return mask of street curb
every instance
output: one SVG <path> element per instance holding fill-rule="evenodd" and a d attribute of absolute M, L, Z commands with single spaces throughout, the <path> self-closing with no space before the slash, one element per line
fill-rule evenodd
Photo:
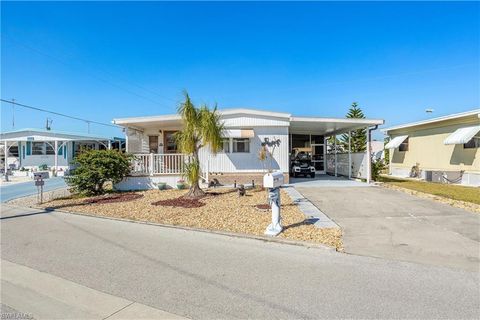
<path fill-rule="evenodd" d="M 337 252 L 336 248 L 331 247 L 321 244 L 292 240 L 259 236 L 255 235 L 246 234 L 230 232 L 215 230 L 195 228 L 193 227 L 180 226 L 164 224 L 146 221 L 125 219 L 121 218 L 94 215 L 92 214 L 58 210 L 49 208 L 45 208 L 33 206 L 28 208 L 43 210 L 50 212 L 57 212 L 67 214 L 71 214 L 79 216 L 85 216 L 93 218 L 97 218 L 116 221 L 156 226 L 160 227 L 199 232 L 226 236 L 231 237 L 255 240 L 259 240 L 259 241 L 276 243 L 313 248 L 327 250 L 325 251 Z M 9 205 L 14 207 L 25 208 L 21 206 Z"/>

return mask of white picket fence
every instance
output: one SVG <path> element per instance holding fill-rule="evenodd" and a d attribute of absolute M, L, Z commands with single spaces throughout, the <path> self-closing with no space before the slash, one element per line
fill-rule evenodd
<path fill-rule="evenodd" d="M 183 175 L 185 168 L 185 163 L 189 162 L 191 158 L 191 155 L 181 154 L 157 154 L 152 153 L 148 154 L 134 154 L 134 159 L 132 164 L 133 168 L 131 174 L 132 176 L 145 175 Z M 204 181 L 208 182 L 209 163 L 207 159 L 206 163 L 201 163 L 201 177 Z"/>
<path fill-rule="evenodd" d="M 183 154 L 157 154 L 152 153 L 148 154 L 134 154 L 133 166 L 132 175 L 150 175 L 173 174 L 180 174 L 184 173 L 185 163 L 190 160 L 190 156 Z"/>

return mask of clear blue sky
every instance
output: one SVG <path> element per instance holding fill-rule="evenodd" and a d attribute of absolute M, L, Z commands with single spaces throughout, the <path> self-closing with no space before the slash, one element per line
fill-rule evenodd
<path fill-rule="evenodd" d="M 434 2 L 380 3 L 326 3 L 182 3 L 134 2 L 46 3 L 1 2 L 1 95 L 3 99 L 15 98 L 18 102 L 105 122 L 117 117 L 173 113 L 184 89 L 189 91 L 195 102 L 212 104 L 217 102 L 220 108 L 245 107 L 288 112 L 298 115 L 343 117 L 353 101 L 357 101 L 368 117 L 385 119 L 388 126 L 473 109 L 479 107 L 480 69 L 479 61 L 480 7 L 479 2 L 448 3 Z M 16 127 L 43 127 L 47 115 L 16 108 Z M 53 129 L 86 132 L 86 124 L 53 116 Z M 2 103 L 2 132 L 12 128 L 12 108 Z M 92 133 L 119 134 L 118 130 L 92 126 Z M 425 108 L 436 109 L 432 116 L 424 112 Z"/>

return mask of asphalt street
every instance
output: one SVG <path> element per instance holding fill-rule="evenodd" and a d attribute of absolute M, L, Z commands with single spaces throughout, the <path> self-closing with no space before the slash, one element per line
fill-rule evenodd
<path fill-rule="evenodd" d="M 36 194 L 38 192 L 33 180 L 27 182 L 17 183 L 9 185 L 5 185 L 0 187 L 0 202 L 5 202 L 13 199 L 27 196 Z M 66 184 L 63 177 L 55 177 L 53 178 L 45 179 L 45 184 L 43 189 L 45 192 L 61 188 L 66 187 Z"/>
<path fill-rule="evenodd" d="M 319 248 L 310 248 L 169 228 L 54 212 L 47 212 L 2 205 L 1 236 L 2 259 L 21 265 L 112 295 L 171 313 L 195 319 L 212 319 L 255 318 L 270 319 L 301 318 L 305 319 L 336 318 L 418 318 L 427 319 L 450 318 L 480 318 L 480 290 L 478 273 L 390 260 L 344 254 Z"/>

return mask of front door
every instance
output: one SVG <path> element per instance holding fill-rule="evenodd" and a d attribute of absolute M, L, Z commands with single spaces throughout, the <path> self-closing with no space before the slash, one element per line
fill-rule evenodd
<path fill-rule="evenodd" d="M 148 136 L 149 140 L 149 152 L 152 153 L 158 153 L 158 136 Z"/>
<path fill-rule="evenodd" d="M 175 133 L 178 131 L 164 131 L 164 153 L 177 153 L 177 144 L 175 138 Z"/>
<path fill-rule="evenodd" d="M 315 168 L 316 169 L 316 173 L 321 174 L 325 174 L 325 157 L 324 153 L 325 149 L 324 148 L 324 144 L 311 144 L 312 152 L 312 164 Z"/>

